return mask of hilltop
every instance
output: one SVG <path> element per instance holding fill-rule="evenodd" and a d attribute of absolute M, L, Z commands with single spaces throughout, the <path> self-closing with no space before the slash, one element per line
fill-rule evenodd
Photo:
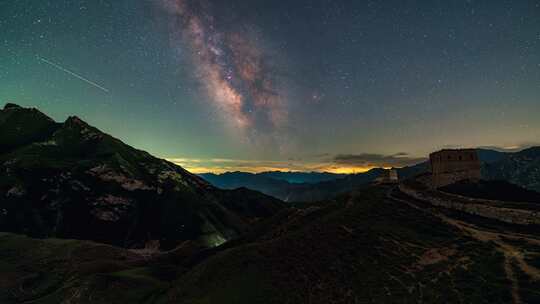
<path fill-rule="evenodd" d="M 134 148 L 88 124 L 76 116 L 69 117 L 64 123 L 57 123 L 37 109 L 27 109 L 8 103 L 0 113 L 0 223 L 0 230 L 26 234 L 35 237 L 57 237 L 93 240 L 125 247 L 144 247 L 146 243 L 158 241 L 162 248 L 171 248 L 186 240 L 198 240 L 211 247 L 239 236 L 252 222 L 278 212 L 284 205 L 278 200 L 250 190 L 223 191 L 176 165 Z"/>

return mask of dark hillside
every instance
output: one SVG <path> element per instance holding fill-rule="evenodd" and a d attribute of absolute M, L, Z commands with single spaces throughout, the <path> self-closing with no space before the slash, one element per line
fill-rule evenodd
<path fill-rule="evenodd" d="M 171 248 L 186 240 L 202 240 L 211 247 L 241 235 L 253 221 L 270 216 L 284 206 L 278 200 L 253 191 L 222 191 L 212 186 L 201 178 L 171 163 L 134 148 L 88 124 L 76 116 L 70 117 L 63 123 L 57 123 L 37 110 L 10 105 L 0 112 L 0 145 L 11 148 L 0 152 L 0 230 L 26 234 L 35 237 L 56 237 L 93 240 L 125 247 L 144 247 L 147 242 L 158 240 L 162 248 Z"/>
<path fill-rule="evenodd" d="M 443 187 L 439 190 L 446 192 L 469 197 L 482 199 L 508 201 L 537 203 L 540 204 L 540 193 L 523 188 L 505 181 L 485 181 L 483 180 L 478 182 L 462 181 Z"/>

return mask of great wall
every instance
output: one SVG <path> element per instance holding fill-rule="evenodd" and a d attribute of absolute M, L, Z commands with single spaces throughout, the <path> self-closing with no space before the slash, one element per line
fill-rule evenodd
<path fill-rule="evenodd" d="M 491 200 L 472 198 L 440 191 L 439 188 L 457 181 L 464 180 L 478 180 L 481 178 L 480 169 L 480 164 L 475 149 L 454 150 L 443 150 L 430 154 L 430 164 L 431 171 L 399 183 L 399 190 L 413 198 L 430 204 L 435 206 L 447 208 L 464 212 L 469 214 L 497 220 L 510 224 L 527 225 L 540 225 L 540 204 Z"/>

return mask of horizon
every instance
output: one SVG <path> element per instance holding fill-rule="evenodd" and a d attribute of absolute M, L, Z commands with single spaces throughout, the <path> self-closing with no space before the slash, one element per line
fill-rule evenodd
<path fill-rule="evenodd" d="M 260 162 L 269 163 L 272 161 L 261 161 L 255 162 L 232 160 L 226 160 L 226 162 L 235 162 L 247 164 L 247 166 L 222 166 L 218 164 L 223 161 L 219 159 L 206 160 L 194 159 L 196 160 L 187 159 L 163 158 L 178 165 L 195 174 L 216 174 L 218 175 L 228 173 L 251 173 L 253 174 L 279 172 L 284 173 L 318 173 L 341 174 L 347 175 L 365 173 L 373 169 L 398 169 L 416 165 L 429 160 L 429 155 L 423 158 L 418 158 L 416 162 L 411 162 L 401 166 L 380 166 L 376 165 L 365 167 L 349 167 L 337 166 L 331 163 L 324 165 L 318 164 L 318 169 L 313 169 L 313 166 L 308 166 L 296 165 L 297 170 L 291 170 L 289 165 L 285 162 L 273 162 L 278 165 L 281 164 L 282 166 L 269 167 L 265 166 L 254 166 L 249 164 L 256 164 Z M 540 146 L 532 144 L 531 145 L 504 147 L 483 146 L 477 147 L 463 147 L 447 148 L 431 151 L 434 152 L 447 149 L 465 149 L 488 150 L 505 153 L 519 152 L 531 148 Z M 211 163 L 219 163 L 213 167 L 208 167 L 193 165 L 202 162 Z"/>
<path fill-rule="evenodd" d="M 57 120 L 74 115 L 133 146 L 160 157 L 173 160 L 194 172 L 261 171 L 310 171 L 342 173 L 364 172 L 375 167 L 400 167 L 415 164 L 433 151 L 449 147 L 496 147 L 509 150 L 537 145 L 540 137 L 540 86 L 540 4 L 535 1 L 481 3 L 466 1 L 442 4 L 423 2 L 414 6 L 399 2 L 359 2 L 297 1 L 290 3 L 234 0 L 229 2 L 178 0 L 129 1 L 23 1 L 0 4 L 0 19 L 6 29 L 0 55 L 0 101 L 38 108 Z"/>
<path fill-rule="evenodd" d="M 165 157 L 153 154 L 151 151 L 147 151 L 156 157 L 161 158 L 180 166 L 192 173 L 197 174 L 213 174 L 236 173 L 236 172 L 253 174 L 274 172 L 291 173 L 318 173 L 341 174 L 347 175 L 364 173 L 374 169 L 383 169 L 402 168 L 416 165 L 429 160 L 429 153 L 449 149 L 465 149 L 488 150 L 506 153 L 517 152 L 530 148 L 540 146 L 540 144 L 530 143 L 525 145 L 517 146 L 500 147 L 494 146 L 484 146 L 470 147 L 455 145 L 445 145 L 441 148 L 429 152 L 423 157 L 415 157 L 403 152 L 386 155 L 365 153 L 361 154 L 339 154 L 333 156 L 329 154 L 320 155 L 313 158 L 325 161 L 313 162 L 305 162 L 300 159 L 284 161 L 276 160 L 244 160 L 220 158 L 202 159 L 172 157 Z M 52 119 L 58 122 L 66 121 L 69 117 L 80 117 L 74 113 L 63 119 Z M 5 102 L 4 107 L 10 104 L 17 106 L 21 105 L 11 102 Z M 21 106 L 27 108 L 33 108 L 41 111 L 41 109 L 32 106 Z M 121 139 L 125 143 L 139 150 L 139 148 Z M 104 132 L 116 138 L 115 134 Z M 340 164 L 340 160 L 350 164 Z M 90 125 L 101 130 L 100 126 Z M 357 165 L 358 161 L 363 165 Z"/>

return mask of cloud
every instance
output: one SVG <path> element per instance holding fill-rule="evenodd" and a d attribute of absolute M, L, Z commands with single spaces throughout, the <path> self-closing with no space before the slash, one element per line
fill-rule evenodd
<path fill-rule="evenodd" d="M 166 158 L 170 161 L 177 164 L 194 173 L 204 173 L 208 172 L 219 173 L 237 171 L 250 172 L 254 173 L 268 171 L 326 172 L 339 173 L 358 173 L 367 171 L 374 168 L 402 167 L 419 163 L 426 159 L 413 157 L 406 153 L 402 152 L 391 155 L 371 154 L 366 153 L 360 154 L 342 154 L 333 156 L 330 154 L 322 154 L 325 158 L 317 157 L 309 160 L 303 159 L 273 160 L 252 160 L 238 159 L 216 158 L 205 159 L 191 158 Z"/>
<path fill-rule="evenodd" d="M 363 167 L 401 167 L 405 166 L 412 165 L 425 161 L 425 158 L 412 157 L 407 153 L 401 152 L 394 154 L 390 155 L 376 154 L 367 153 L 355 154 L 341 154 L 337 155 L 333 158 L 333 162 L 338 165 L 354 166 Z"/>
<path fill-rule="evenodd" d="M 169 161 L 181 166 L 194 173 L 203 173 L 208 172 L 219 173 L 237 171 L 249 172 L 280 171 L 324 171 L 324 165 L 316 163 L 307 163 L 291 160 L 286 161 L 276 160 L 254 160 L 236 159 L 214 158 L 207 159 L 189 158 L 165 158 Z"/>
<path fill-rule="evenodd" d="M 540 146 L 540 143 L 530 142 L 525 142 L 527 143 L 522 143 L 513 145 L 499 146 L 492 145 L 488 146 L 483 146 L 477 147 L 480 149 L 485 149 L 494 150 L 502 152 L 517 152 L 531 147 Z"/>

